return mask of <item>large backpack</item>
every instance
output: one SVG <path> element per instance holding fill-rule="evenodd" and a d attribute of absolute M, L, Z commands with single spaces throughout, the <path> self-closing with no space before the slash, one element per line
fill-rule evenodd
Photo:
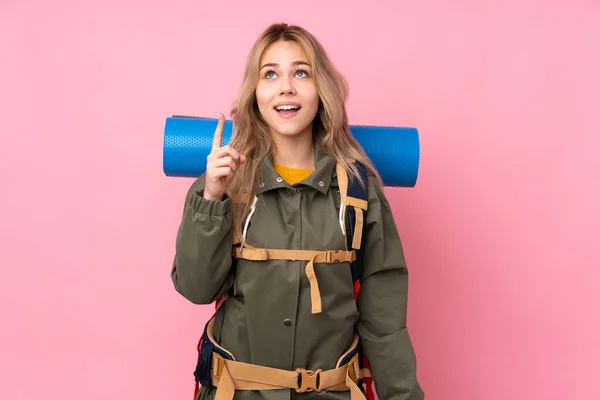
<path fill-rule="evenodd" d="M 364 266 L 364 249 L 368 203 L 368 194 L 367 190 L 368 182 L 367 169 L 362 163 L 354 162 L 364 185 L 354 179 L 350 181 L 346 171 L 341 164 L 337 164 L 332 177 L 337 177 L 341 202 L 341 219 L 340 224 L 343 228 L 346 241 L 347 251 L 341 252 L 345 254 L 352 252 L 352 259 L 341 257 L 334 261 L 330 258 L 317 260 L 319 262 L 331 262 L 348 261 L 350 265 L 354 287 L 354 293 L 356 300 L 359 296 Z M 206 378 L 212 360 L 202 354 L 202 344 L 211 346 L 210 351 L 219 352 L 223 358 L 231 358 L 226 350 L 210 344 L 207 338 L 207 328 L 198 343 L 198 362 L 194 372 L 195 380 L 194 400 L 195 400 L 199 389 L 199 385 L 211 385 Z M 366 400 L 374 400 L 374 395 L 372 378 L 368 375 L 359 383 L 359 388 L 366 387 Z M 370 366 L 362 350 L 359 342 L 358 348 L 361 370 L 369 370 Z M 251 252 L 255 249 L 242 249 L 234 247 L 234 265 L 237 258 L 246 258 L 241 253 L 247 251 Z M 280 253 L 290 255 L 290 259 L 301 259 L 298 254 L 288 250 L 275 250 Z M 215 302 L 215 309 L 219 308 L 230 295 L 226 293 Z M 314 254 L 310 254 L 303 259 L 310 260 Z M 330 253 L 341 253 L 338 251 L 330 251 Z M 252 259 L 257 259 L 253 253 Z"/>

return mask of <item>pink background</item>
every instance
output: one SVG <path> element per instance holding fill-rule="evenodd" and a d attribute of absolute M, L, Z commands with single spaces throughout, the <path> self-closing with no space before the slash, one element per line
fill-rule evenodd
<path fill-rule="evenodd" d="M 189 114 L 214 117 L 230 108 L 242 76 L 243 63 L 253 40 L 272 21 L 299 23 L 319 37 L 352 86 L 348 109 L 352 123 L 415 126 L 421 131 L 422 165 L 415 189 L 387 189 L 411 270 L 409 325 L 419 360 L 419 377 L 429 400 L 600 399 L 598 373 L 600 366 L 599 214 L 600 84 L 600 4 L 596 1 L 514 1 L 261 2 L 233 1 L 223 2 L 127 0 L 96 2 L 3 0 L 0 4 L 0 106 L 3 128 L 0 149 L 0 237 L 2 276 L 0 290 L 0 399 L 191 399 L 196 340 L 213 306 L 193 306 L 174 291 L 169 275 L 184 196 L 191 180 L 165 177 L 162 171 L 162 131 L 168 114 Z"/>

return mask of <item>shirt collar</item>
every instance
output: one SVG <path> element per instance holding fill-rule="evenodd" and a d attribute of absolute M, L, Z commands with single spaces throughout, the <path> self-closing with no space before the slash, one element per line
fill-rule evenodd
<path fill-rule="evenodd" d="M 315 171 L 304 180 L 294 185 L 290 185 L 286 182 L 281 177 L 275 170 L 272 157 L 266 159 L 262 166 L 262 174 L 257 193 L 261 194 L 270 190 L 281 188 L 291 188 L 303 186 L 311 187 L 324 194 L 328 191 L 336 163 L 334 158 L 323 150 L 318 144 L 315 144 L 314 153 L 315 167 Z"/>

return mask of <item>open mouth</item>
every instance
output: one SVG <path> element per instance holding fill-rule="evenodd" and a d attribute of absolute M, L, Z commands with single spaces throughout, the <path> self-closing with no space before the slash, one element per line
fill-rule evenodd
<path fill-rule="evenodd" d="M 294 116 L 300 109 L 301 107 L 298 105 L 284 105 L 282 106 L 277 106 L 273 108 L 282 116 L 285 117 Z"/>

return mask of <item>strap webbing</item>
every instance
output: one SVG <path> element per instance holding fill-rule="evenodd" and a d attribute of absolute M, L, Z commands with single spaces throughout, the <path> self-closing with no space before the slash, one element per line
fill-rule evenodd
<path fill-rule="evenodd" d="M 353 197 L 347 196 L 346 199 L 346 205 L 348 206 L 352 206 L 356 208 L 359 208 L 363 210 L 368 210 L 368 202 L 364 200 Z"/>
<path fill-rule="evenodd" d="M 363 223 L 363 212 L 359 207 L 354 207 L 356 218 L 352 246 L 353 249 L 360 249 L 362 239 Z"/>

